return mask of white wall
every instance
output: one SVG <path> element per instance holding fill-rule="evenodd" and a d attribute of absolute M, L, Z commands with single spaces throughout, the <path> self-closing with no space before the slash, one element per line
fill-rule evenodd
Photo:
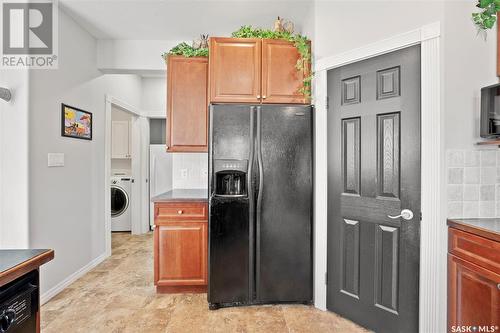
<path fill-rule="evenodd" d="M 161 54 L 169 50 L 180 42 L 176 40 L 172 41 L 158 40 L 98 40 L 97 49 L 97 65 L 100 70 L 106 73 L 138 73 L 146 75 L 163 75 L 165 68 L 165 64 Z"/>
<path fill-rule="evenodd" d="M 152 117 L 166 117 L 166 77 L 142 77 L 142 99 L 141 108 L 145 115 Z"/>
<path fill-rule="evenodd" d="M 56 256 L 53 261 L 42 268 L 42 293 L 47 291 L 81 268 L 105 253 L 104 204 L 103 189 L 105 185 L 102 175 L 104 167 L 105 109 L 105 94 L 109 94 L 134 106 L 140 106 L 141 80 L 137 75 L 103 75 L 97 68 L 97 41 L 64 13 L 59 11 L 59 70 L 33 70 L 30 82 L 30 206 L 30 246 L 36 248 L 55 248 Z M 60 107 L 61 102 L 93 112 L 93 140 L 89 141 L 60 137 L 61 114 Z M 61 168 L 47 168 L 47 152 L 65 152 L 65 166 Z"/>
<path fill-rule="evenodd" d="M 345 52 L 395 35 L 416 29 L 422 26 L 442 19 L 443 2 L 437 1 L 322 1 L 315 1 L 315 30 L 314 47 L 316 59 Z M 470 22 L 470 14 L 466 17 Z"/>
<path fill-rule="evenodd" d="M 11 89 L 12 97 L 10 103 L 0 99 L 0 248 L 24 248 L 28 246 L 29 232 L 28 202 L 28 116 L 29 76 L 27 70 L 8 69 L 10 70 L 0 70 L 0 86 Z"/>

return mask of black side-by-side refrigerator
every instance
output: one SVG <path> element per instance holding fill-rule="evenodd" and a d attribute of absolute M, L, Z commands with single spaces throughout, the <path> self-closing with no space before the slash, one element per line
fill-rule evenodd
<path fill-rule="evenodd" d="M 289 105 L 248 105 L 212 104 L 210 108 L 209 173 L 209 275 L 208 302 L 211 309 L 228 306 L 289 302 L 308 303 L 312 302 L 312 243 L 313 175 L 312 171 L 313 151 L 312 129 L 313 111 L 311 106 Z"/>

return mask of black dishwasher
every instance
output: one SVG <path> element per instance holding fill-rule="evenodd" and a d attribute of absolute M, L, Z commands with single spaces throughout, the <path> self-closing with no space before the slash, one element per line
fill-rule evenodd
<path fill-rule="evenodd" d="M 0 333 L 32 333 L 36 332 L 36 319 L 39 306 L 39 275 L 37 269 L 1 287 L 0 288 Z"/>

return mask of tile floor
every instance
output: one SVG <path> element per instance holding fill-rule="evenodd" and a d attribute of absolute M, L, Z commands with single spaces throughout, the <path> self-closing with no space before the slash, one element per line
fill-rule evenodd
<path fill-rule="evenodd" d="M 205 294 L 156 294 L 153 283 L 152 235 L 135 236 L 125 233 L 114 233 L 112 239 L 113 255 L 42 306 L 42 333 L 111 332 L 191 332 L 340 332 L 368 332 L 355 324 L 333 313 L 323 312 L 312 307 L 299 305 L 259 306 L 219 309 L 215 311 L 208 310 Z"/>

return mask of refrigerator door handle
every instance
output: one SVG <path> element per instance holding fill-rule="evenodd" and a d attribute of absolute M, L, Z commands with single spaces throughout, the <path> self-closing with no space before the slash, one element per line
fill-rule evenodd
<path fill-rule="evenodd" d="M 264 178 L 263 171 L 263 165 L 261 147 L 261 107 L 257 106 L 256 143 L 258 174 L 259 178 L 258 182 L 258 186 L 256 214 L 256 261 L 255 259 L 256 266 L 256 270 L 255 274 L 256 280 L 256 295 L 257 301 L 259 298 L 260 267 L 260 255 L 259 251 L 261 246 L 260 242 L 261 224 L 262 203 L 263 187 Z"/>
<path fill-rule="evenodd" d="M 257 108 L 257 140 L 256 140 L 258 172 L 259 174 L 257 202 L 257 218 L 259 223 L 260 218 L 260 214 L 262 203 L 262 197 L 263 179 L 263 165 L 261 149 L 261 108 L 259 105 Z"/>
<path fill-rule="evenodd" d="M 254 190 L 253 169 L 255 154 L 255 127 L 254 123 L 255 111 L 255 106 L 250 106 L 250 132 L 249 145 L 250 145 L 248 162 L 247 185 L 247 190 L 249 202 L 249 271 L 249 287 L 248 293 L 251 300 L 253 300 L 255 290 L 254 281 L 253 277 L 255 268 L 254 263 L 254 254 L 255 250 L 254 237 L 254 223 L 253 225 L 255 211 L 254 206 Z"/>
<path fill-rule="evenodd" d="M 255 145 L 254 142 L 255 138 L 254 137 L 254 113 L 255 107 L 251 105 L 250 110 L 250 136 L 249 141 L 250 145 L 247 170 L 247 191 L 249 198 L 250 200 L 253 193 L 253 186 L 252 176 L 254 156 Z"/>

